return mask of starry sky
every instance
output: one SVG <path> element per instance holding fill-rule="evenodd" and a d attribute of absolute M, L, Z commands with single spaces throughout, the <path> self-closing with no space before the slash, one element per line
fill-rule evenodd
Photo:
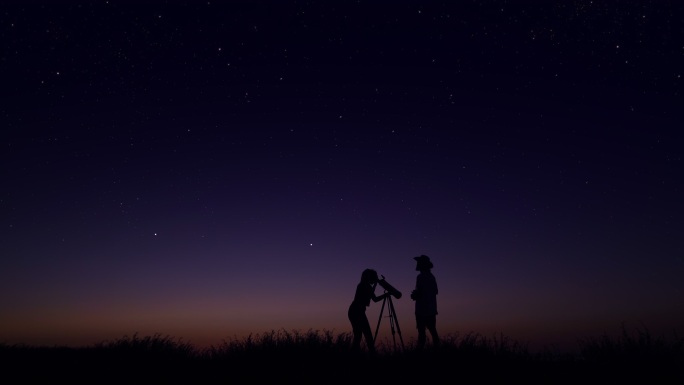
<path fill-rule="evenodd" d="M 416 281 L 414 255 L 430 255 L 439 287 L 437 327 L 441 334 L 502 334 L 538 346 L 574 346 L 577 339 L 644 325 L 653 333 L 671 333 L 684 325 L 684 216 L 681 129 L 683 120 L 684 6 L 679 1 L 638 2 L 481 0 L 405 2 L 349 1 L 9 1 L 0 4 L 0 159 L 0 343 L 81 346 L 136 333 L 172 335 L 202 347 L 274 329 L 352 331 L 346 313 L 364 268 L 373 268 L 406 296 L 393 300 L 404 342 L 417 336 L 410 293 Z M 381 321 L 379 340 L 389 338 L 389 321 L 380 318 L 380 302 L 366 310 L 373 329 Z"/>

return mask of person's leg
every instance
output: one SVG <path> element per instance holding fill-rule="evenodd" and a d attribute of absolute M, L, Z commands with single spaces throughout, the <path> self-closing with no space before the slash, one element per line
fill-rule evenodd
<path fill-rule="evenodd" d="M 370 325 L 369 320 L 368 322 L 367 316 L 366 318 L 364 314 L 363 322 L 361 324 L 362 329 L 361 329 L 364 336 L 370 353 L 375 353 L 374 340 L 374 339 Z"/>
<path fill-rule="evenodd" d="M 353 337 L 351 349 L 354 351 L 360 351 L 360 345 L 362 337 L 362 334 L 358 329 L 354 328 L 353 331 Z"/>
<path fill-rule="evenodd" d="M 428 321 L 427 324 L 427 328 L 431 334 L 433 346 L 437 348 L 440 344 L 440 340 L 436 327 L 436 316 L 431 316 Z"/>
<path fill-rule="evenodd" d="M 351 347 L 352 351 L 360 351 L 360 344 L 362 337 L 362 328 L 360 324 L 358 315 L 351 308 L 348 313 L 348 317 L 350 321 L 352 326 L 353 338 Z"/>
<path fill-rule="evenodd" d="M 416 322 L 418 333 L 417 346 L 416 346 L 418 350 L 422 350 L 425 344 L 426 340 L 426 326 L 423 317 L 417 316 L 416 317 Z"/>

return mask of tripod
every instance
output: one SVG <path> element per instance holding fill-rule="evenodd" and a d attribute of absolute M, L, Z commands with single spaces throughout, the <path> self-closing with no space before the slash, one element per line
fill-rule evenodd
<path fill-rule="evenodd" d="M 404 345 L 403 340 L 393 304 L 392 300 L 392 296 L 386 293 L 387 294 L 383 300 L 377 325 L 374 337 L 374 342 L 377 338 L 378 332 L 383 314 L 385 306 L 387 303 L 388 313 L 388 317 L 390 320 L 390 326 L 395 350 L 397 349 L 395 333 L 395 327 L 396 329 L 396 333 L 398 333 L 401 344 L 402 351 L 404 349 Z"/>

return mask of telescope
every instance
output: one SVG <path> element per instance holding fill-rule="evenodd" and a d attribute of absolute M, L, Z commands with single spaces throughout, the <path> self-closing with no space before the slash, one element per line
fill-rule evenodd
<path fill-rule="evenodd" d="M 398 299 L 402 297 L 402 293 L 399 291 L 386 281 L 384 275 L 381 275 L 382 279 L 378 280 L 378 284 L 392 296 Z"/>
<path fill-rule="evenodd" d="M 383 301 L 373 341 L 377 339 L 379 329 L 381 320 L 383 317 L 383 313 L 386 303 L 389 312 L 390 326 L 395 348 L 396 350 L 395 328 L 399 335 L 403 350 L 403 340 L 393 304 L 392 297 L 399 299 L 402 295 L 400 291 L 399 291 L 386 281 L 384 276 L 380 276 L 383 278 L 378 280 L 378 284 L 390 295 L 384 295 Z"/>

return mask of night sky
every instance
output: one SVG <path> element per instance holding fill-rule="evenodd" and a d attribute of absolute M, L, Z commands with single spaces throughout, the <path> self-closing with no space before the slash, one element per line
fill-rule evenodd
<path fill-rule="evenodd" d="M 578 338 L 645 326 L 655 335 L 684 331 L 684 180 L 680 132 L 684 126 L 684 5 L 678 1 L 457 1 L 389 2 L 367 1 L 12 1 L 0 3 L 0 159 L 0 343 L 82 346 L 137 333 L 171 335 L 202 347 L 274 329 L 352 331 L 346 313 L 364 268 L 374 268 L 406 296 L 393 300 L 403 338 L 408 343 L 417 336 L 410 294 L 417 274 L 413 256 L 430 255 L 439 287 L 437 326 L 442 335 L 500 333 L 536 346 L 574 346 Z M 375 330 L 381 303 L 372 303 L 366 312 Z M 382 320 L 380 339 L 389 338 L 389 320 Z"/>

